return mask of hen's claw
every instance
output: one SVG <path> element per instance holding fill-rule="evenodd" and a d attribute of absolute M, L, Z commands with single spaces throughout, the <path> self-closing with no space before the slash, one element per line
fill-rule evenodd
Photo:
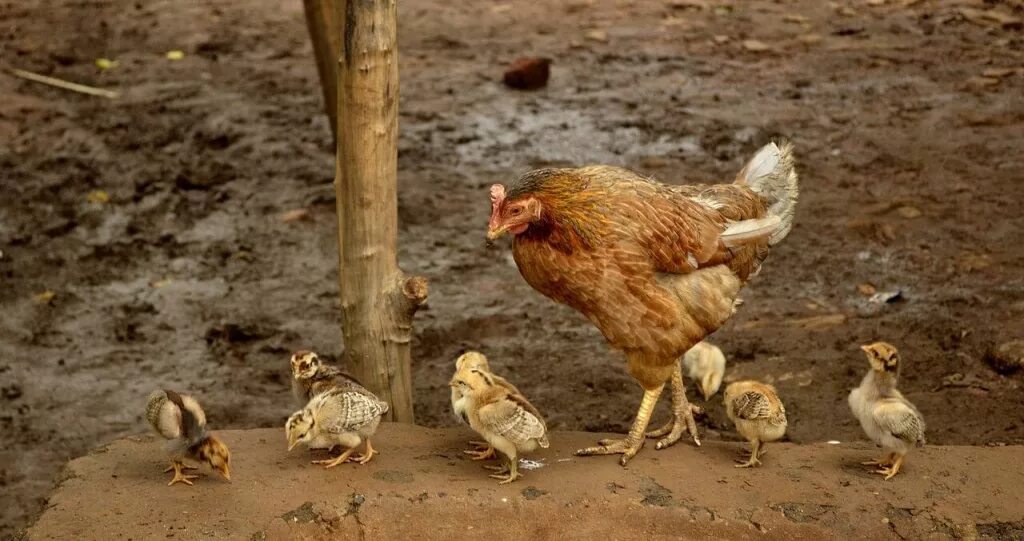
<path fill-rule="evenodd" d="M 647 438 L 656 438 L 665 437 L 657 442 L 656 449 L 661 450 L 667 448 L 679 441 L 684 433 L 690 433 L 697 447 L 701 445 L 693 414 L 702 414 L 704 410 L 698 406 L 689 403 L 686 397 L 684 384 L 681 370 L 681 366 L 677 366 L 674 371 L 671 380 L 672 419 L 660 428 L 646 433 Z"/>
<path fill-rule="evenodd" d="M 598 455 L 621 454 L 620 464 L 625 466 L 631 458 L 633 458 L 644 445 L 644 438 L 635 438 L 633 442 L 628 435 L 625 439 L 603 439 L 599 441 L 597 446 L 580 449 L 574 453 L 578 456 L 593 456 Z"/>

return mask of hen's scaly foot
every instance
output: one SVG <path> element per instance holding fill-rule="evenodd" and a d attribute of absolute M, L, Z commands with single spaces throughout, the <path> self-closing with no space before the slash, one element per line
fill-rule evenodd
<path fill-rule="evenodd" d="M 703 414 L 703 409 L 698 406 L 689 403 L 685 394 L 685 388 L 680 365 L 674 370 L 671 381 L 672 419 L 660 428 L 646 433 L 647 438 L 664 438 L 658 441 L 656 445 L 657 450 L 665 449 L 679 441 L 684 433 L 689 433 L 697 446 L 701 445 L 694 418 L 694 414 Z"/>
<path fill-rule="evenodd" d="M 464 450 L 463 453 L 471 456 L 471 460 L 484 460 L 495 457 L 497 456 L 494 448 L 488 445 L 485 450 Z"/>
<path fill-rule="evenodd" d="M 645 441 L 644 435 L 655 405 L 664 387 L 663 384 L 657 388 L 644 391 L 644 395 L 636 417 L 629 433 L 624 439 L 606 439 L 598 441 L 598 446 L 580 449 L 575 452 L 576 456 L 587 456 L 617 454 L 621 454 L 620 465 L 625 466 L 637 453 L 643 446 Z"/>
<path fill-rule="evenodd" d="M 180 463 L 175 462 L 168 470 L 165 470 L 165 472 L 172 470 L 174 471 L 174 476 L 167 486 L 171 486 L 178 482 L 181 482 L 191 486 L 193 484 L 191 480 L 200 477 L 197 475 L 187 475 L 181 472 L 186 469 L 198 469 L 194 467 L 189 468 Z"/>
<path fill-rule="evenodd" d="M 345 462 L 349 460 L 354 451 L 354 448 L 350 448 L 334 459 L 316 460 L 312 461 L 313 464 L 324 465 L 325 469 L 331 468 Z"/>

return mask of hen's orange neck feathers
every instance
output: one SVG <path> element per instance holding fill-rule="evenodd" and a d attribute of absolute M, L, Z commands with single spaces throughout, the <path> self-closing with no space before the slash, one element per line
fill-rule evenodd
<path fill-rule="evenodd" d="M 521 236 L 527 239 L 545 241 L 566 252 L 571 252 L 581 248 L 591 248 L 596 240 L 605 234 L 610 224 L 601 209 L 601 201 L 608 196 L 606 190 L 597 188 L 587 180 L 570 169 L 540 169 L 526 174 L 513 185 L 507 195 L 507 200 L 515 200 L 531 196 L 541 203 L 541 219 L 532 224 Z"/>

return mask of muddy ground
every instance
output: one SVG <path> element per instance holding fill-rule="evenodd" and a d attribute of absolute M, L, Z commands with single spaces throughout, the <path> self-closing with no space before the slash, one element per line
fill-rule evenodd
<path fill-rule="evenodd" d="M 729 180 L 758 146 L 779 135 L 796 143 L 803 190 L 796 226 L 744 293 L 745 305 L 713 338 L 730 360 L 729 378 L 758 377 L 777 383 L 790 415 L 789 438 L 796 442 L 861 438 L 844 400 L 867 366 L 856 345 L 879 338 L 897 343 L 907 359 L 902 388 L 926 415 L 932 444 L 1024 444 L 1022 375 L 997 375 L 983 360 L 993 345 L 1024 336 L 1024 262 L 1021 182 L 1024 177 L 1024 61 L 1020 2 L 855 2 L 587 1 L 453 4 L 427 0 L 400 5 L 402 101 L 399 164 L 402 266 L 431 280 L 430 308 L 417 316 L 413 358 L 418 422 L 431 426 L 450 425 L 446 384 L 453 359 L 463 348 L 480 348 L 534 400 L 554 429 L 624 430 L 634 415 L 640 392 L 594 328 L 577 313 L 543 298 L 522 281 L 506 247 L 484 248 L 488 185 L 541 165 L 603 163 L 624 165 L 673 183 Z M 0 64 L 119 90 L 120 99 L 93 98 L 0 75 L 0 439 L 1 533 L 11 533 L 38 513 L 61 463 L 115 437 L 145 431 L 141 404 L 153 387 L 172 387 L 198 394 L 216 428 L 277 427 L 290 411 L 286 356 L 299 347 L 340 355 L 332 148 L 299 1 L 202 3 L 57 0 L 43 4 L 0 2 Z M 513 92 L 500 84 L 503 67 L 521 54 L 552 57 L 554 73 L 546 90 Z M 720 402 L 711 403 L 707 438 L 729 437 Z M 859 286 L 903 293 L 897 303 L 872 303 Z M 286 222 L 283 213 L 306 208 L 308 219 Z M 109 70 L 96 68 L 97 57 L 119 62 Z M 180 62 L 164 57 L 169 49 L 186 53 Z"/>

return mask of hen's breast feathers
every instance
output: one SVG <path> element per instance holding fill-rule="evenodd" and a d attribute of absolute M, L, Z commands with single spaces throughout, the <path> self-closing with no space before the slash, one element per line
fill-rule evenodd
<path fill-rule="evenodd" d="M 721 235 L 733 222 L 761 218 L 766 214 L 766 201 L 743 185 L 669 186 L 649 181 L 619 168 L 596 166 L 575 170 L 588 179 L 584 192 L 576 196 L 588 204 L 572 208 L 572 221 L 559 221 L 559 204 L 544 204 L 551 209 L 550 224 L 515 238 L 513 255 L 525 280 L 539 292 L 585 313 L 619 349 L 645 349 L 676 357 L 704 335 L 716 329 L 732 314 L 732 303 L 742 283 L 755 273 L 767 253 L 767 238 L 756 239 L 736 248 L 723 246 Z M 588 228 L 588 238 L 572 241 L 580 228 Z"/>

